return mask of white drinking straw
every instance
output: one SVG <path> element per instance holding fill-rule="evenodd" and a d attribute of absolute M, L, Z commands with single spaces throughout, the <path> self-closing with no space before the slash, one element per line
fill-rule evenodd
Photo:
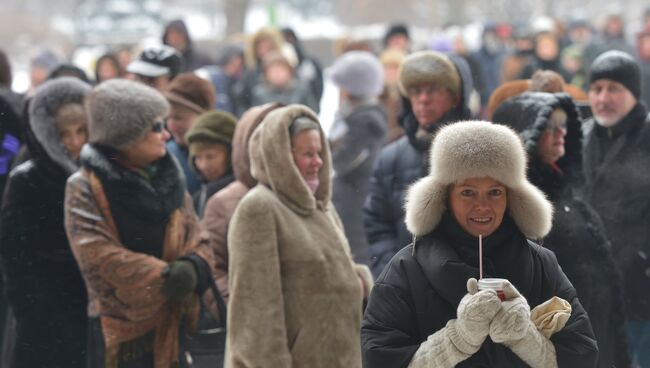
<path fill-rule="evenodd" d="M 482 236 L 483 235 L 479 234 L 479 269 L 480 275 L 479 279 L 482 279 L 483 277 L 483 260 L 482 253 L 483 255 L 482 248 Z"/>

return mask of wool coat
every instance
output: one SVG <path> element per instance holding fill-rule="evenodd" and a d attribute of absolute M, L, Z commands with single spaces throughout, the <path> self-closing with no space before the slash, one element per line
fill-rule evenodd
<path fill-rule="evenodd" d="M 353 109 L 338 120 L 331 131 L 343 131 L 335 137 L 330 134 L 330 140 L 332 147 L 332 158 L 335 175 L 333 179 L 333 192 L 332 201 L 344 225 L 345 233 L 350 245 L 351 250 L 356 262 L 365 264 L 369 263 L 368 248 L 363 221 L 363 203 L 368 191 L 368 181 L 375 161 L 385 141 L 387 130 L 386 114 L 381 106 L 374 104 L 367 104 Z"/>
<path fill-rule="evenodd" d="M 306 116 L 317 121 L 313 112 L 303 106 L 292 105 L 270 112 L 251 138 L 250 149 L 253 175 L 259 182 L 240 202 L 231 221 L 228 237 L 230 260 L 230 291 L 226 362 L 226 367 L 361 367 L 361 358 L 359 341 L 362 301 L 362 290 L 340 221 L 330 200 L 331 158 L 323 132 L 321 136 L 323 165 L 319 173 L 320 185 L 313 195 L 304 181 L 292 158 L 289 126 L 297 117 Z"/>
<path fill-rule="evenodd" d="M 588 314 L 599 346 L 598 367 L 629 367 L 631 363 L 629 352 L 620 273 L 615 264 L 604 226 L 600 217 L 591 206 L 583 200 L 581 191 L 585 185 L 582 169 L 582 141 L 581 122 L 572 99 L 567 94 L 532 93 L 528 92 L 504 101 L 495 111 L 493 120 L 498 123 L 507 124 L 520 133 L 529 156 L 528 176 L 530 181 L 545 192 L 556 208 L 552 229 L 541 245 L 554 252 L 560 265 L 576 290 L 581 303 Z M 565 155 L 556 162 L 557 166 L 553 168 L 541 162 L 538 151 L 538 143 L 555 109 L 562 109 L 567 114 L 567 133 L 565 137 Z"/>
<path fill-rule="evenodd" d="M 0 254 L 5 282 L 7 300 L 15 315 L 16 327 L 14 335 L 3 349 L 7 359 L 11 359 L 11 367 L 21 368 L 42 367 L 85 367 L 85 344 L 88 319 L 86 315 L 87 297 L 81 273 L 70 249 L 64 226 L 64 199 L 66 180 L 78 164 L 67 154 L 55 126 L 55 117 L 58 110 L 69 103 L 82 103 L 84 95 L 90 90 L 90 86 L 76 80 L 66 82 L 61 80 L 55 87 L 51 83 L 46 90 L 42 90 L 38 99 L 32 100 L 31 121 L 25 128 L 25 136 L 32 158 L 13 169 L 8 180 L 0 218 Z"/>
<path fill-rule="evenodd" d="M 192 261 L 197 271 L 197 294 L 210 299 L 209 293 L 203 294 L 212 278 L 209 265 L 213 264 L 212 255 L 206 243 L 199 241 L 199 225 L 190 198 L 185 189 L 178 163 L 168 154 L 155 163 L 156 173 L 148 180 L 135 173 L 122 168 L 112 161 L 103 149 L 87 143 L 81 153 L 82 169 L 69 178 L 66 189 L 65 216 L 66 229 L 72 250 L 81 270 L 89 296 L 88 313 L 90 318 L 88 366 L 109 368 L 128 366 L 153 368 L 170 368 L 179 362 L 179 331 L 182 319 L 189 323 L 185 326 L 190 330 L 198 315 L 198 304 L 195 296 L 178 305 L 166 299 L 161 290 L 164 280 L 163 271 L 170 262 L 182 258 Z"/>
<path fill-rule="evenodd" d="M 600 215 L 612 245 L 612 252 L 623 278 L 623 297 L 625 301 L 627 315 L 630 320 L 650 320 L 650 256 L 650 195 L 650 172 L 644 168 L 650 167 L 650 116 L 642 103 L 637 103 L 630 113 L 612 128 L 602 128 L 592 118 L 583 125 L 584 138 L 583 149 L 584 172 L 586 180 L 586 199 Z"/>
<path fill-rule="evenodd" d="M 405 100 L 405 113 L 401 121 L 405 135 L 383 148 L 376 161 L 369 181 L 368 194 L 365 200 L 363 210 L 365 230 L 369 247 L 370 265 L 372 273 L 376 278 L 389 260 L 403 247 L 410 243 L 412 239 L 404 224 L 404 212 L 403 205 L 408 186 L 426 174 L 427 166 L 427 154 L 429 147 L 429 142 L 420 143 L 416 137 L 418 123 L 412 112 L 408 100 Z M 451 58 L 460 75 L 462 88 L 460 103 L 446 114 L 437 122 L 433 124 L 431 134 L 435 134 L 439 127 L 451 122 L 470 119 L 470 112 L 467 106 L 473 87 L 471 75 L 468 67 L 463 67 L 457 59 Z"/>
<path fill-rule="evenodd" d="M 252 133 L 262 121 L 268 112 L 281 106 L 278 102 L 254 107 L 247 111 L 237 123 L 233 137 L 232 150 L 232 163 L 235 180 L 209 198 L 201 221 L 202 237 L 207 239 L 214 254 L 214 266 L 216 282 L 219 290 L 227 302 L 229 296 L 228 281 L 228 266 L 229 262 L 227 237 L 230 220 L 239 202 L 248 191 L 257 184 L 257 180 L 253 178 L 250 172 L 250 159 L 248 149 L 248 143 Z"/>

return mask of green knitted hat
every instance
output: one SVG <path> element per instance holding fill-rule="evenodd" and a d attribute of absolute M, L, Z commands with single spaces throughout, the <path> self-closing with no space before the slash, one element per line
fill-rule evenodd
<path fill-rule="evenodd" d="M 199 116 L 194 124 L 185 136 L 189 146 L 189 155 L 188 159 L 190 166 L 196 170 L 194 166 L 194 159 L 197 149 L 206 144 L 221 144 L 227 146 L 230 152 L 236 121 L 236 117 L 227 112 L 221 111 L 209 111 Z"/>
<path fill-rule="evenodd" d="M 185 138 L 190 146 L 194 143 L 217 143 L 231 146 L 234 131 L 236 123 L 236 117 L 229 113 L 222 111 L 210 111 L 200 115 L 189 131 L 186 134 Z"/>

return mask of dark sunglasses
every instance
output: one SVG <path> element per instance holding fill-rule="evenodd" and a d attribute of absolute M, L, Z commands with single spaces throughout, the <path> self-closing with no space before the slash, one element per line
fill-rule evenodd
<path fill-rule="evenodd" d="M 162 133 L 165 128 L 165 120 L 158 120 L 154 122 L 151 128 L 152 131 L 156 133 Z"/>

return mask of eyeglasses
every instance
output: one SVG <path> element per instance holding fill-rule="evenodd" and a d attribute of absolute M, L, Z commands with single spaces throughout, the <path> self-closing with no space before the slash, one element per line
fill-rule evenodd
<path fill-rule="evenodd" d="M 560 130 L 564 130 L 565 131 L 567 130 L 567 126 L 566 121 L 556 121 L 550 120 L 547 124 L 545 130 L 550 133 L 554 133 Z"/>
<path fill-rule="evenodd" d="M 431 84 L 421 84 L 408 88 L 407 93 L 410 97 L 418 96 L 423 93 L 427 95 L 432 95 L 436 93 L 439 93 L 445 90 L 445 88 Z"/>
<path fill-rule="evenodd" d="M 164 120 L 158 120 L 154 122 L 151 128 L 152 131 L 156 133 L 161 133 L 165 129 L 165 125 L 166 121 Z"/>

